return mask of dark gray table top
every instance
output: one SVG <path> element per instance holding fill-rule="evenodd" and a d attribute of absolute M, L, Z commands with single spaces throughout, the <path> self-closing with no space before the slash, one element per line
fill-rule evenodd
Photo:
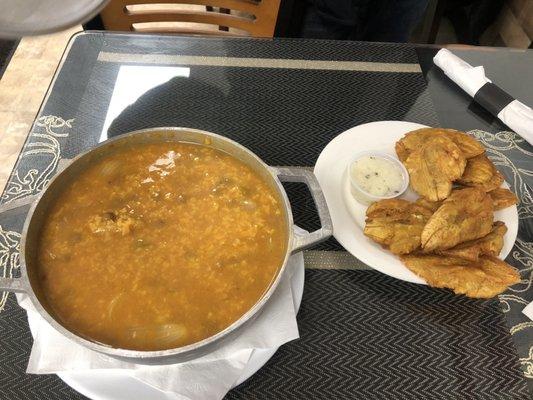
<path fill-rule="evenodd" d="M 306 287 L 299 319 L 301 339 L 285 345 L 257 375 L 228 394 L 228 398 L 472 398 L 530 398 L 526 382 L 533 388 L 533 323 L 520 313 L 525 304 L 532 301 L 533 212 L 531 147 L 476 104 L 430 63 L 437 48 L 399 44 L 296 40 L 214 39 L 93 32 L 73 37 L 1 199 L 2 203 L 41 191 L 62 158 L 69 158 L 105 139 L 135 129 L 157 126 L 184 126 L 216 132 L 241 142 L 271 165 L 313 166 L 323 147 L 338 134 L 358 124 L 379 120 L 402 120 L 472 131 L 483 144 L 519 197 L 520 230 L 518 240 L 507 261 L 521 270 L 522 282 L 495 300 L 481 301 L 454 296 L 448 292 L 397 281 L 366 268 L 355 259 L 344 258 L 340 245 L 333 239 L 306 255 Z M 32 344 L 25 315 L 17 306 L 13 296 L 3 297 L 0 309 L 0 398 L 48 399 L 83 398 L 55 376 L 36 376 L 23 373 Z M 527 104 L 533 104 L 533 52 L 502 49 L 457 50 L 457 54 L 474 64 L 483 64 L 493 81 Z M 25 214 L 0 217 L 0 264 L 5 273 L 17 274 L 20 233 Z M 300 185 L 287 185 L 296 223 L 310 230 L 318 224 L 311 198 Z M 320 260 L 332 259 L 336 268 L 323 270 Z"/>

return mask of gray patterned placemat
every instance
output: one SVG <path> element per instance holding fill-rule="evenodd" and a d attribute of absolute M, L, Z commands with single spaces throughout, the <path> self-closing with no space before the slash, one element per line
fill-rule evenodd
<path fill-rule="evenodd" d="M 268 398 L 268 394 L 276 397 L 350 398 L 349 394 L 375 397 L 406 396 L 414 399 L 418 393 L 435 398 L 525 398 L 527 390 L 517 367 L 520 362 L 527 377 L 531 377 L 532 363 L 531 322 L 519 312 L 531 299 L 531 228 L 531 175 L 521 155 L 531 155 L 523 141 L 514 134 L 503 132 L 495 134 L 474 130 L 475 137 L 484 143 L 489 154 L 521 200 L 519 207 L 520 222 L 519 237 L 508 261 L 521 270 L 522 282 L 500 296 L 513 339 L 521 355 L 519 360 L 499 305 L 496 301 L 476 301 L 442 291 L 397 281 L 365 268 L 358 260 L 344 252 L 312 251 L 306 253 L 307 278 L 305 295 L 299 318 L 302 339 L 285 346 L 257 376 L 229 394 L 228 398 Z M 55 377 L 25 375 L 24 371 L 31 346 L 31 341 L 24 312 L 17 307 L 12 297 L 7 303 L 4 292 L 0 306 L 3 310 L 0 321 L 0 345 L 5 360 L 0 367 L 0 387 L 18 399 L 24 393 L 29 396 L 35 384 L 42 393 L 49 389 L 58 398 L 78 398 Z M 67 138 L 73 122 L 57 117 L 42 117 L 36 124 L 21 160 L 47 156 L 46 168 L 27 170 L 24 175 L 15 170 L 3 198 L 15 199 L 40 190 L 53 175 L 60 158 L 61 141 Z M 11 231 L 0 229 L 0 262 L 5 275 L 18 274 L 20 235 L 17 228 Z M 20 227 L 23 215 L 14 215 L 2 222 L 8 225 Z M 499 397 L 502 390 L 508 394 Z"/>
<path fill-rule="evenodd" d="M 461 399 L 530 399 L 530 393 L 517 365 L 516 354 L 497 300 L 473 300 L 445 291 L 399 281 L 371 270 L 314 270 L 308 269 L 301 309 L 297 317 L 301 339 L 283 346 L 259 372 L 239 387 L 228 394 L 227 399 Z"/>
<path fill-rule="evenodd" d="M 492 133 L 476 130 L 471 132 L 485 146 L 489 157 L 503 174 L 512 191 L 517 194 L 520 203 L 517 205 L 519 221 L 518 235 L 513 248 L 506 261 L 520 271 L 521 282 L 512 287 L 499 297 L 507 323 L 520 357 L 520 361 L 524 374 L 528 378 L 531 389 L 533 386 L 533 321 L 529 320 L 522 312 L 523 308 L 533 300 L 533 165 L 532 161 L 533 149 L 523 138 L 513 132 L 506 132 Z"/>

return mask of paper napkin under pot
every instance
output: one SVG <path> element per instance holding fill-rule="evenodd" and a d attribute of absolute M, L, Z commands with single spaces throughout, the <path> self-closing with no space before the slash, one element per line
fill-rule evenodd
<path fill-rule="evenodd" d="M 278 287 L 259 315 L 232 340 L 224 344 L 216 351 L 194 360 L 178 364 L 159 366 L 149 366 L 124 362 L 86 348 L 71 341 L 60 334 L 37 313 L 28 297 L 22 294 L 17 295 L 19 304 L 27 310 L 29 317 L 34 318 L 38 323 L 27 371 L 34 374 L 51 374 L 71 371 L 96 370 L 110 370 L 125 369 L 132 376 L 160 390 L 172 393 L 177 400 L 222 399 L 238 380 L 247 364 L 254 349 L 263 349 L 276 348 L 285 343 L 299 337 L 296 319 L 296 313 L 291 286 L 291 279 L 294 269 L 303 266 L 303 254 L 299 253 L 290 257 L 285 273 Z"/>

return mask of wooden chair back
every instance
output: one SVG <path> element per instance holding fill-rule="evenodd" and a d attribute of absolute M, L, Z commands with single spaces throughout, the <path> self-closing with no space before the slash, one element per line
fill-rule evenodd
<path fill-rule="evenodd" d="M 107 30 L 144 32 L 169 32 L 195 34 L 266 37 L 273 37 L 281 0 L 138 0 L 111 0 L 101 13 L 103 24 Z"/>

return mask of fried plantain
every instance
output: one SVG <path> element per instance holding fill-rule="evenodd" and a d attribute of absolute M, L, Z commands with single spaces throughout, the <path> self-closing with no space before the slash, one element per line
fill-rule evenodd
<path fill-rule="evenodd" d="M 415 201 L 415 205 L 416 204 L 434 212 L 441 206 L 443 201 L 431 201 L 426 199 L 422 197 L 420 197 Z"/>
<path fill-rule="evenodd" d="M 466 165 L 466 160 L 455 143 L 442 135 L 429 139 L 418 149 L 412 152 L 404 163 L 405 166 L 409 173 L 411 187 L 420 195 L 431 201 L 437 201 L 442 200 L 448 197 L 452 189 L 452 185 L 453 181 L 461 177 Z"/>
<path fill-rule="evenodd" d="M 401 256 L 402 262 L 413 272 L 425 280 L 432 287 L 452 289 L 457 294 L 462 294 L 474 298 L 490 298 L 505 291 L 508 287 L 519 282 L 520 278 L 518 271 L 514 268 L 496 257 L 490 256 L 481 256 L 476 263 L 459 257 L 447 257 L 435 255 L 425 255 L 415 254 Z"/>
<path fill-rule="evenodd" d="M 432 215 L 431 211 L 425 208 L 405 200 L 397 199 L 388 199 L 374 203 L 367 209 L 364 233 L 367 237 L 389 249 L 393 254 L 404 254 L 409 253 L 420 248 L 420 235 L 426 223 Z"/>
<path fill-rule="evenodd" d="M 493 190 L 488 192 L 488 193 L 491 198 L 493 202 L 493 206 L 495 211 L 507 208 L 518 203 L 518 199 L 516 195 L 508 189 L 502 188 L 498 188 Z"/>
<path fill-rule="evenodd" d="M 473 187 L 479 187 L 486 191 L 486 192 L 491 191 L 497 188 L 503 183 L 504 179 L 502 175 L 498 171 L 490 159 L 484 154 L 468 159 L 463 175 L 456 181 L 462 185 Z"/>
<path fill-rule="evenodd" d="M 472 261 L 477 261 L 481 255 L 499 256 L 504 243 L 503 237 L 507 231 L 507 228 L 504 222 L 496 221 L 493 225 L 492 230 L 484 237 L 462 243 L 450 249 L 437 251 L 438 254 L 446 256 L 458 257 Z"/>
<path fill-rule="evenodd" d="M 442 136 L 446 137 L 454 142 L 459 148 L 465 158 L 470 158 L 484 153 L 484 147 L 471 136 L 463 132 L 451 129 L 433 128 L 422 128 L 408 133 L 400 140 L 396 144 L 395 149 L 400 161 L 405 162 L 411 153 L 426 143 L 428 139 L 435 137 Z"/>
<path fill-rule="evenodd" d="M 431 252 L 437 250 L 443 250 L 451 248 L 463 242 L 480 238 L 488 234 L 492 230 L 493 212 L 492 198 L 479 188 L 466 188 L 464 189 L 456 189 L 451 194 L 443 203 L 431 217 L 424 228 L 421 235 L 421 242 L 424 252 Z"/>

